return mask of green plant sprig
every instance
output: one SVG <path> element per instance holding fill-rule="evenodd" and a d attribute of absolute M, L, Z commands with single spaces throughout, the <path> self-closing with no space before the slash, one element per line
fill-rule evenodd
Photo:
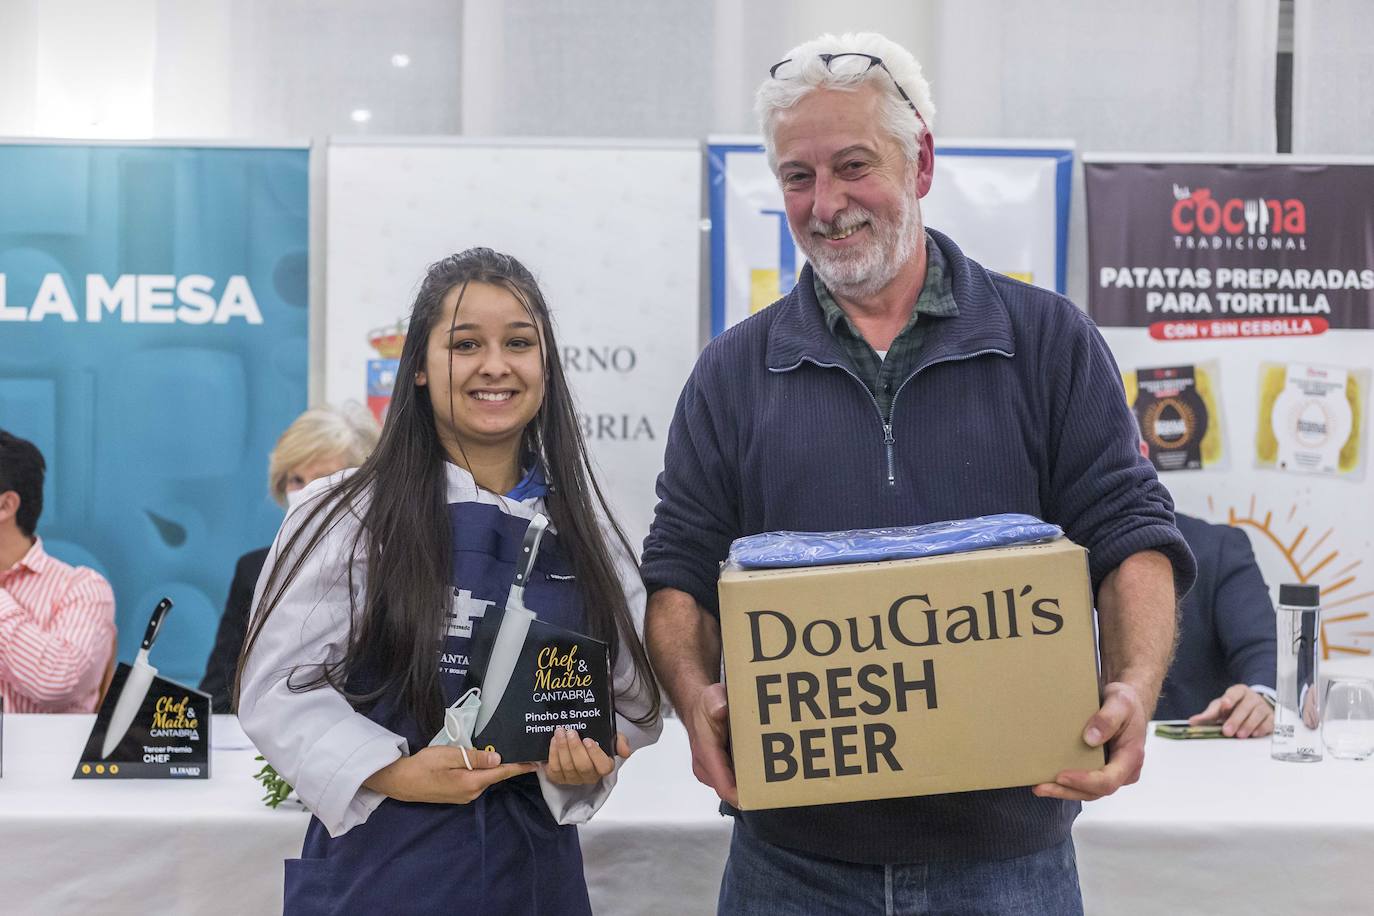
<path fill-rule="evenodd" d="M 272 765 L 266 762 L 262 755 L 257 755 L 254 760 L 263 761 L 263 768 L 253 777 L 261 783 L 265 790 L 263 803 L 269 807 L 275 809 L 292 793 L 293 787 L 281 777 Z"/>

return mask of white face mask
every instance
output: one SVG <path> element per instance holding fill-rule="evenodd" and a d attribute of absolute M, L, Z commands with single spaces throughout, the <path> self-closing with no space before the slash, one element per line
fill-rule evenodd
<path fill-rule="evenodd" d="M 288 513 L 296 507 L 301 501 L 305 494 L 304 488 L 287 492 L 285 495 Z"/>

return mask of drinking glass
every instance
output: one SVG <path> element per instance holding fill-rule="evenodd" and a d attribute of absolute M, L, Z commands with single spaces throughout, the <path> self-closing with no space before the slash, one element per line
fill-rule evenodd
<path fill-rule="evenodd" d="M 1332 756 L 1339 759 L 1364 760 L 1374 754 L 1374 680 L 1363 678 L 1333 677 L 1328 683 L 1323 710 L 1322 736 L 1327 749 Z"/>

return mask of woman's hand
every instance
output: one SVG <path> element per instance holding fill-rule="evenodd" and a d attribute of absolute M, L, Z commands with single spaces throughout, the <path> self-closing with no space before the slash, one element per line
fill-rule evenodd
<path fill-rule="evenodd" d="M 429 746 L 412 755 L 402 757 L 375 773 L 363 783 L 366 787 L 400 801 L 460 804 L 470 803 L 491 785 L 518 775 L 533 772 L 538 766 L 533 763 L 501 764 L 499 754 L 481 750 L 467 749 L 466 753 L 471 769 L 465 763 L 463 750 L 452 746 Z"/>
<path fill-rule="evenodd" d="M 551 782 L 566 785 L 587 785 L 595 783 L 614 770 L 614 761 L 591 738 L 579 739 L 574 730 L 560 727 L 555 729 L 550 746 L 548 763 L 544 764 L 546 774 Z M 622 734 L 616 733 L 616 756 L 627 760 L 631 753 L 627 740 Z"/>

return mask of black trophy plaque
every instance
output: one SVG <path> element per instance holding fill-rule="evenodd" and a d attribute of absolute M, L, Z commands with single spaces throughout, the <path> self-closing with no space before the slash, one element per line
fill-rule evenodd
<path fill-rule="evenodd" d="M 552 734 L 557 726 L 571 729 L 579 738 L 592 738 L 610 757 L 615 755 L 614 705 L 609 672 L 609 649 L 605 642 L 536 619 L 532 621 L 509 681 L 496 710 L 481 732 L 472 736 L 473 747 L 498 751 L 505 762 L 547 761 Z M 466 687 L 481 686 L 491 648 L 489 644 L 501 615 L 489 613 L 475 635 Z"/>
<path fill-rule="evenodd" d="M 210 741 L 211 707 L 209 695 L 156 675 L 152 677 L 141 700 L 136 695 L 125 701 L 126 708 L 135 710 L 119 736 L 111 736 L 111 727 L 120 728 L 121 724 L 113 721 L 133 668 L 127 663 L 120 663 L 102 703 L 74 774 L 73 779 L 204 779 L 210 776 Z M 115 742 L 106 755 L 106 744 Z M 138 690 L 137 677 L 131 689 Z"/>

